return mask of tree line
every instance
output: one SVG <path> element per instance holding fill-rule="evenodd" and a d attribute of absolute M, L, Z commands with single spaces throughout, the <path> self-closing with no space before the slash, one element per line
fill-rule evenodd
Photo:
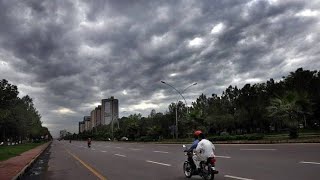
<path fill-rule="evenodd" d="M 187 107 L 182 101 L 178 102 L 178 132 L 179 138 L 183 138 L 192 137 L 192 132 L 197 129 L 204 131 L 208 135 L 217 135 L 226 134 L 239 135 L 257 133 L 261 134 L 270 133 L 289 132 L 292 138 L 298 137 L 298 128 L 309 129 L 319 129 L 320 121 L 320 71 L 311 71 L 300 68 L 278 81 L 271 79 L 263 83 L 247 84 L 240 88 L 231 85 L 223 91 L 222 95 L 213 94 L 208 97 L 202 93 L 193 103 L 191 107 Z M 157 140 L 163 138 L 167 139 L 175 137 L 175 119 L 176 103 L 171 103 L 165 113 L 159 112 L 152 110 L 148 117 L 142 117 L 141 114 L 135 114 L 119 119 L 120 128 L 115 130 L 114 135 L 115 138 L 127 137 L 131 140 Z M 104 125 L 96 128 L 92 131 L 83 133 L 78 135 L 74 134 L 69 137 L 74 138 L 85 138 L 92 137 L 96 139 L 106 140 L 112 136 L 110 125 Z"/>
<path fill-rule="evenodd" d="M 50 133 L 47 127 L 42 127 L 41 116 L 37 110 L 34 106 L 32 98 L 27 95 L 22 98 L 18 97 L 19 93 L 17 86 L 10 84 L 7 80 L 3 79 L 0 82 L 0 141 L 5 142 L 9 140 L 10 142 L 14 142 L 26 140 L 38 140 L 47 138 L 50 139 L 52 138 Z"/>

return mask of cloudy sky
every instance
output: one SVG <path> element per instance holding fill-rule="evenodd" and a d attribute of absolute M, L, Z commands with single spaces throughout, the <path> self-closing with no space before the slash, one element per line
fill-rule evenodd
<path fill-rule="evenodd" d="M 159 82 L 163 80 L 181 89 L 195 82 L 199 83 L 184 93 L 189 104 L 202 93 L 209 95 L 213 93 L 220 94 L 230 84 L 242 87 L 245 83 L 263 82 L 271 78 L 278 79 L 299 67 L 312 70 L 320 70 L 320 0 L 299 1 L 295 0 L 253 0 L 161 1 L 157 0 L 151 1 L 106 1 L 46 0 L 42 1 L 32 0 L 19 1 L 13 0 L 0 0 L 0 78 L 18 86 L 21 96 L 28 94 L 34 99 L 35 106 L 41 114 L 44 125 L 48 127 L 53 135 L 57 135 L 60 129 L 77 132 L 78 122 L 105 98 L 114 96 L 120 100 L 120 116 L 139 112 L 146 116 L 153 109 L 164 112 L 170 103 L 176 99 L 176 93 L 169 87 Z"/>

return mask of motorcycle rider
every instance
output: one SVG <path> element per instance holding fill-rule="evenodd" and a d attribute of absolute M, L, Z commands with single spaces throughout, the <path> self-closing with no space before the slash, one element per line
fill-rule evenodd
<path fill-rule="evenodd" d="M 193 141 L 191 148 L 190 146 L 189 150 L 186 151 L 190 152 L 194 150 L 195 149 L 196 149 L 197 146 L 199 142 L 199 135 L 203 132 L 200 130 L 198 130 L 194 132 L 194 143 Z"/>
<path fill-rule="evenodd" d="M 199 142 L 199 135 L 203 133 L 202 132 L 201 130 L 198 130 L 194 132 L 194 142 L 193 142 L 191 147 L 187 150 L 184 151 L 186 152 L 193 153 L 193 150 L 196 149 L 197 146 Z M 196 167 L 195 163 L 191 157 L 189 160 L 190 163 L 191 161 L 192 168 L 196 169 Z"/>
<path fill-rule="evenodd" d="M 91 147 L 91 138 L 88 138 L 88 139 L 87 143 L 89 148 Z"/>
<path fill-rule="evenodd" d="M 199 136 L 199 142 L 195 150 L 195 155 L 193 157 L 194 162 L 196 165 L 198 171 L 200 167 L 200 162 L 203 161 L 208 161 L 206 160 L 210 157 L 215 157 L 214 153 L 215 149 L 215 147 L 212 143 L 212 142 L 206 139 L 205 140 L 205 135 L 202 133 L 200 133 Z"/>

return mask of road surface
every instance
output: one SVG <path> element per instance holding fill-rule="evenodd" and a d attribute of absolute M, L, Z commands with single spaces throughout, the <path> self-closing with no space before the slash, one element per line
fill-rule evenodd
<path fill-rule="evenodd" d="M 182 164 L 186 158 L 184 155 L 182 145 L 167 145 L 155 144 L 133 143 L 99 142 L 93 142 L 91 148 L 87 148 L 85 141 L 73 141 L 70 143 L 67 141 L 54 141 L 49 149 L 50 155 L 47 171 L 44 176 L 49 179 L 75 179 L 79 180 L 83 179 L 136 180 L 180 180 L 185 179 L 182 169 Z M 316 180 L 320 179 L 320 144 L 277 144 L 273 145 L 216 145 L 217 168 L 220 172 L 215 179 L 266 180 L 274 179 L 285 180 L 293 180 L 297 179 L 310 180 Z M 190 179 L 200 179 L 200 176 L 194 176 Z"/>

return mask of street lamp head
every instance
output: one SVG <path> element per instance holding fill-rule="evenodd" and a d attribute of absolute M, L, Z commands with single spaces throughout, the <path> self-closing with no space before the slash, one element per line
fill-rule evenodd
<path fill-rule="evenodd" d="M 161 83 L 167 84 L 165 82 L 161 80 Z"/>

